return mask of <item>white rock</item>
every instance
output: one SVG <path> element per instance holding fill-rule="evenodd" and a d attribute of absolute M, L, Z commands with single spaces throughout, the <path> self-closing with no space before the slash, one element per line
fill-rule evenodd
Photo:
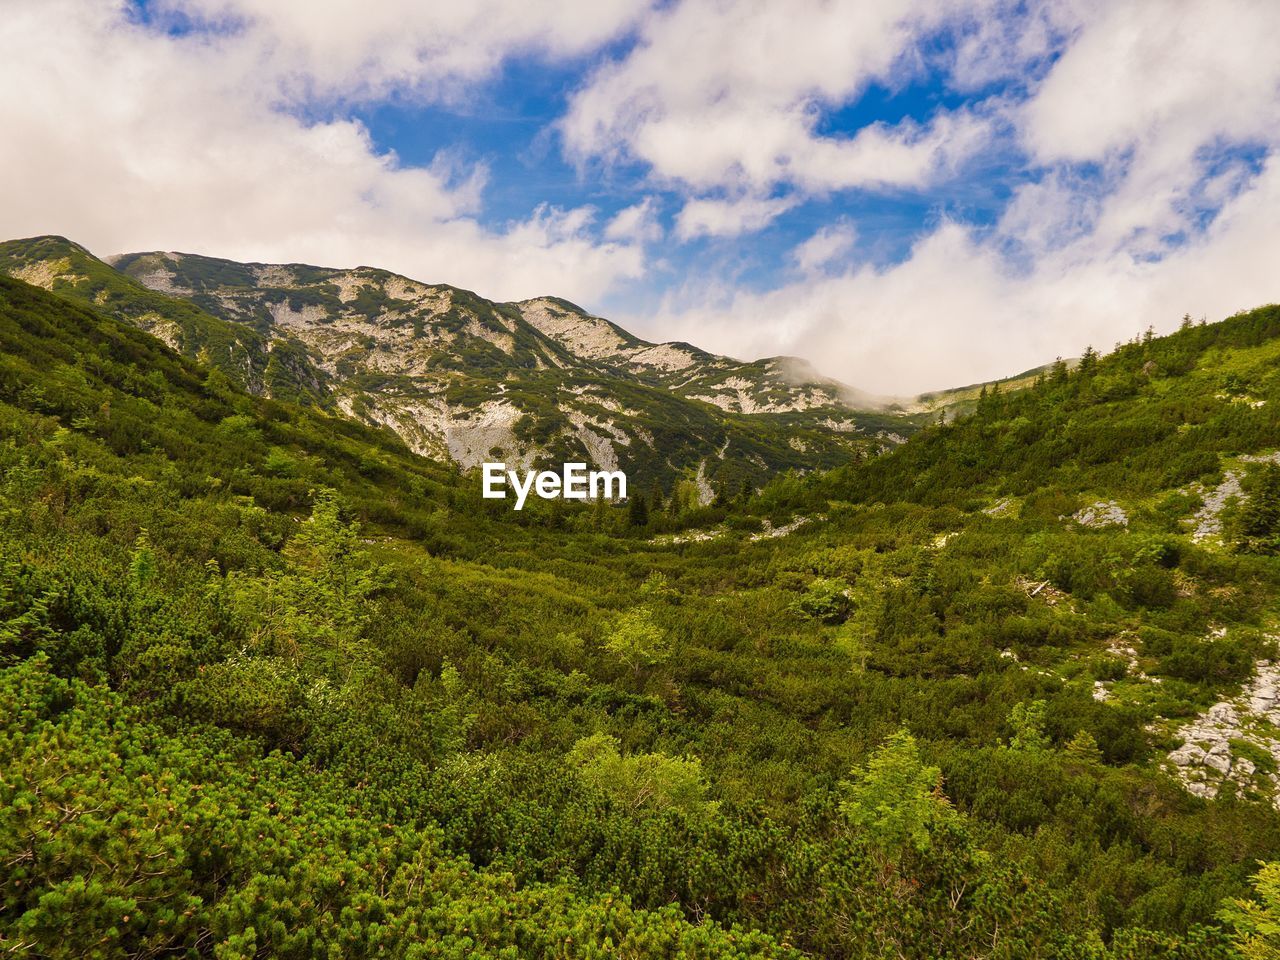
<path fill-rule="evenodd" d="M 1169 760 L 1176 765 L 1182 767 L 1190 766 L 1201 763 L 1205 754 L 1201 749 L 1193 744 L 1186 744 L 1169 754 Z"/>

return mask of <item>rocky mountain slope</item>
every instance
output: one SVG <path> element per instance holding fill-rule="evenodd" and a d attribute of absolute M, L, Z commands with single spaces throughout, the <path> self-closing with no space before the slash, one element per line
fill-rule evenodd
<path fill-rule="evenodd" d="M 103 262 L 78 244 L 59 237 L 42 237 L 0 243 L 0 272 L 95 308 L 152 334 L 183 355 L 218 369 L 252 393 L 280 399 L 325 406 L 328 390 L 327 379 L 296 342 L 271 337 L 250 328 L 215 317 L 184 301 L 159 294 Z"/>
<path fill-rule="evenodd" d="M 494 303 L 449 285 L 424 283 L 370 267 L 342 270 L 300 265 L 245 264 L 189 254 L 151 252 L 115 257 L 109 264 L 63 238 L 45 237 L 0 244 L 0 271 L 98 307 L 157 335 L 181 352 L 217 366 L 255 393 L 316 404 L 394 431 L 417 453 L 454 460 L 465 469 L 494 458 L 523 465 L 581 459 L 605 469 L 623 468 L 644 484 L 696 477 L 732 490 L 785 470 L 830 467 L 893 445 L 916 428 L 918 419 L 899 409 L 877 410 L 875 402 L 838 382 L 821 377 L 799 359 L 776 357 L 748 363 L 710 354 L 684 343 L 650 344 L 566 301 L 548 297 L 516 303 Z"/>

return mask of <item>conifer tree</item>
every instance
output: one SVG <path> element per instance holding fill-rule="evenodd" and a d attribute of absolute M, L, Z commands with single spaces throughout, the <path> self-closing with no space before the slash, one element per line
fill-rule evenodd
<path fill-rule="evenodd" d="M 1233 942 L 1243 960 L 1276 960 L 1280 955 L 1280 863 L 1265 863 L 1252 879 L 1255 895 L 1253 900 L 1235 899 L 1219 915 L 1234 931 Z"/>
<path fill-rule="evenodd" d="M 923 851 L 930 847 L 934 830 L 955 818 L 955 812 L 942 792 L 941 769 L 923 764 L 915 739 L 904 729 L 891 735 L 872 755 L 866 767 L 848 787 L 848 799 L 841 804 L 841 812 L 887 853 L 894 854 L 908 848 Z"/>
<path fill-rule="evenodd" d="M 650 515 L 658 513 L 664 509 L 665 499 L 660 481 L 655 480 L 651 490 L 648 505 L 648 510 Z"/>
<path fill-rule="evenodd" d="M 1065 756 L 1069 759 L 1078 763 L 1100 763 L 1102 759 L 1101 751 L 1095 738 L 1086 730 L 1081 730 L 1076 735 L 1063 749 Z"/>
<path fill-rule="evenodd" d="M 1079 370 L 1082 376 L 1089 376 L 1096 372 L 1098 361 L 1098 353 L 1090 344 L 1085 350 L 1081 357 L 1079 366 Z"/>
<path fill-rule="evenodd" d="M 628 500 L 628 523 L 634 527 L 642 527 L 647 525 L 649 517 L 647 505 L 643 494 L 638 493 Z"/>
<path fill-rule="evenodd" d="M 1270 462 L 1264 469 L 1257 485 L 1242 513 L 1240 549 L 1246 552 L 1268 554 L 1280 553 L 1280 466 Z"/>
<path fill-rule="evenodd" d="M 1019 703 L 1014 706 L 1010 714 L 1009 721 L 1015 731 L 1009 742 L 1010 749 L 1025 751 L 1038 751 L 1048 749 L 1050 742 L 1044 730 L 1047 702 L 1043 700 L 1036 700 L 1028 702 Z"/>

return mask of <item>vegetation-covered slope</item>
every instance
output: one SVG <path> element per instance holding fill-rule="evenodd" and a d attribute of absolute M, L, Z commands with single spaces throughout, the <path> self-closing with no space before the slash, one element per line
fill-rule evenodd
<path fill-rule="evenodd" d="M 218 369 L 253 393 L 303 403 L 326 403 L 326 378 L 297 344 L 222 320 L 180 300 L 159 294 L 108 265 L 77 244 L 60 237 L 41 237 L 0 243 L 0 272 L 42 287 L 74 301 L 87 304 L 155 335 L 181 354 Z"/>
<path fill-rule="evenodd" d="M 647 344 L 561 300 L 545 299 L 522 304 L 495 304 L 455 287 L 423 284 L 376 269 L 337 270 L 298 265 L 245 264 L 185 254 L 138 254 L 117 258 L 115 268 L 61 237 L 44 237 L 0 243 L 0 270 L 149 330 L 189 357 L 214 365 L 252 393 L 332 409 L 362 422 L 391 429 L 418 453 L 453 460 L 468 469 L 490 459 L 527 464 L 580 460 L 608 470 L 622 468 L 640 485 L 697 479 L 697 493 L 705 502 L 719 488 L 737 490 L 745 481 L 757 485 L 781 470 L 827 467 L 889 447 L 917 425 L 911 416 L 852 409 L 847 387 L 801 372 L 797 362 L 779 358 L 747 365 L 679 344 Z"/>
<path fill-rule="evenodd" d="M 1241 459 L 1277 450 L 1274 310 L 1134 346 L 1016 396 L 985 397 L 974 417 L 931 429 L 884 458 L 824 476 L 785 476 L 754 496 L 706 508 L 650 496 L 647 518 L 632 511 L 541 503 L 519 515 L 477 497 L 476 483 L 355 422 L 247 394 L 138 331 L 20 283 L 0 279 L 0 863 L 0 948 L 32 956 L 414 956 L 1233 957 L 1252 920 L 1221 917 L 1225 902 L 1247 896 L 1258 862 L 1280 856 L 1280 821 L 1265 768 L 1266 716 L 1241 732 L 1259 775 L 1216 782 L 1213 799 L 1189 792 L 1169 758 L 1186 724 L 1240 687 L 1270 652 L 1279 574 L 1263 463 Z M 1221 527 L 1199 537 L 1204 508 L 1233 469 L 1253 505 L 1215 513 Z"/>
<path fill-rule="evenodd" d="M 300 265 L 245 264 L 189 254 L 145 252 L 116 258 L 117 269 L 157 290 L 185 298 L 216 316 L 301 343 L 331 378 L 339 407 L 361 420 L 388 425 L 419 453 L 450 457 L 467 468 L 492 459 L 526 463 L 582 460 L 611 470 L 620 467 L 643 484 L 699 475 L 736 489 L 745 479 L 757 484 L 781 469 L 827 467 L 883 447 L 916 424 L 900 414 L 853 409 L 848 388 L 812 375 L 799 377 L 797 363 L 779 358 L 750 364 L 711 355 L 684 344 L 650 344 L 562 299 L 548 298 L 502 305 L 447 285 L 422 283 L 373 268 L 342 270 Z"/>
<path fill-rule="evenodd" d="M 253 393 L 334 408 L 357 420 L 391 428 L 416 452 L 453 459 L 466 469 L 493 458 L 526 464 L 581 460 L 603 468 L 625 470 L 642 485 L 693 478 L 704 501 L 717 489 L 760 483 L 781 470 L 827 467 L 888 447 L 913 430 L 919 420 L 896 411 L 880 412 L 844 385 L 819 377 L 794 359 L 778 358 L 748 364 L 708 354 L 684 344 L 649 344 L 561 300 L 546 298 L 519 304 L 496 304 L 454 287 L 424 284 L 371 268 L 338 270 L 299 265 L 246 264 L 178 253 L 137 254 L 116 258 L 114 268 L 61 237 L 43 237 L 0 244 L 0 270 L 99 308 L 157 334 L 185 354 L 213 363 Z"/>

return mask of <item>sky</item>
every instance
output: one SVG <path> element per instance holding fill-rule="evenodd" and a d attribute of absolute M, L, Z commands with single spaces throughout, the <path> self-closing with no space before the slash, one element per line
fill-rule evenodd
<path fill-rule="evenodd" d="M 785 353 L 870 393 L 901 395 L 1010 375 L 1092 345 L 1104 351 L 1146 329 L 1173 330 L 1185 314 L 1212 320 L 1280 299 L 1280 4 L 1270 0 L 966 0 L 364 0 L 0 0 L 0 237 L 64 234 L 100 255 L 164 248 L 251 261 L 380 266 L 424 281 L 456 284 L 498 301 L 560 295 L 651 340 L 680 340 L 747 360 Z"/>

